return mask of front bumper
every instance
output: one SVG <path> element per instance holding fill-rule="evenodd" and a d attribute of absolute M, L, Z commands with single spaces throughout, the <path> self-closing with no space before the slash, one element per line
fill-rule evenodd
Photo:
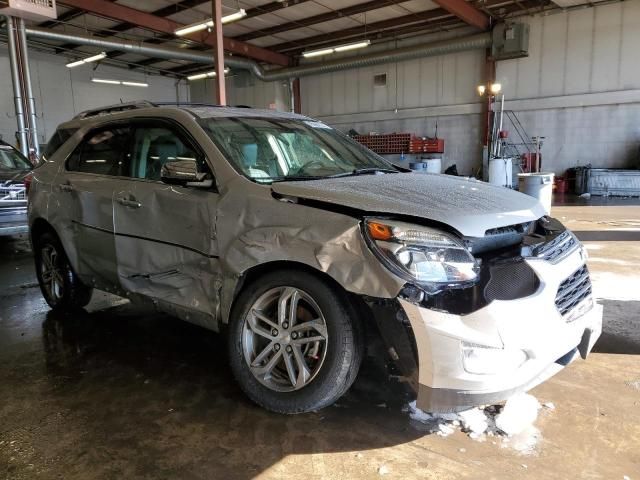
<path fill-rule="evenodd" d="M 556 265 L 541 259 L 526 260 L 542 282 L 534 294 L 517 300 L 503 301 L 495 300 L 479 310 L 466 315 L 456 315 L 426 308 L 402 299 L 400 303 L 411 325 L 416 342 L 418 357 L 418 393 L 417 406 L 426 411 L 458 411 L 469 407 L 502 401 L 515 393 L 528 390 L 556 373 L 580 354 L 584 357 L 590 352 L 602 329 L 602 307 L 589 298 L 573 309 L 572 314 L 562 316 L 556 307 L 555 296 L 561 283 L 585 264 L 582 249 L 578 248 Z"/>

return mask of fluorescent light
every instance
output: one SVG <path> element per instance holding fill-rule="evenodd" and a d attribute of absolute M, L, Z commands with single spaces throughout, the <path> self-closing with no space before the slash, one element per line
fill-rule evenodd
<path fill-rule="evenodd" d="M 207 73 L 201 73 L 203 74 L 198 74 L 192 75 L 187 77 L 187 80 L 191 81 L 196 80 L 207 78 Z"/>
<path fill-rule="evenodd" d="M 101 53 L 84 59 L 83 61 L 86 63 L 88 63 L 100 60 L 106 58 L 107 54 L 105 52 L 101 52 Z"/>
<path fill-rule="evenodd" d="M 148 83 L 144 82 L 136 82 L 126 81 L 122 81 L 121 84 L 127 86 L 144 87 L 148 87 Z"/>
<path fill-rule="evenodd" d="M 216 72 L 214 71 L 209 71 L 211 72 L 206 72 L 192 75 L 187 77 L 187 80 L 191 81 L 204 79 L 207 78 L 212 78 L 217 76 Z M 224 68 L 224 71 L 225 75 L 229 73 L 229 68 Z"/>
<path fill-rule="evenodd" d="M 148 87 L 148 83 L 144 82 L 124 81 L 107 79 L 93 78 L 90 80 L 95 83 L 118 85 L 130 86 L 139 87 Z"/>
<path fill-rule="evenodd" d="M 335 52 L 341 52 L 356 49 L 362 48 L 366 47 L 370 45 L 370 40 L 365 40 L 365 41 L 348 44 L 340 46 L 334 47 Z"/>
<path fill-rule="evenodd" d="M 227 15 L 221 17 L 221 23 L 224 24 L 230 23 L 239 20 L 243 18 L 247 15 L 245 9 L 240 9 L 240 10 L 232 14 Z"/>
<path fill-rule="evenodd" d="M 326 55 L 338 52 L 342 52 L 357 49 L 366 47 L 370 45 L 370 40 L 365 40 L 363 41 L 331 47 L 315 50 L 306 51 L 301 54 L 306 58 L 309 58 L 319 56 Z"/>
<path fill-rule="evenodd" d="M 112 84 L 118 85 L 122 82 L 115 80 L 110 80 L 104 79 L 92 78 L 91 81 L 95 83 Z"/>
<path fill-rule="evenodd" d="M 334 53 L 334 49 L 333 48 L 329 48 L 327 49 L 323 49 L 303 52 L 303 57 L 308 58 L 325 55 Z"/>
<path fill-rule="evenodd" d="M 214 23 L 212 20 L 207 20 L 207 21 L 195 23 L 178 29 L 173 33 L 178 36 L 182 36 L 186 35 L 207 29 L 213 27 Z"/>
<path fill-rule="evenodd" d="M 93 56 L 66 64 L 66 67 L 71 68 L 82 65 L 83 64 L 89 63 L 101 60 L 107 57 L 107 55 L 105 52 L 101 52 L 101 53 Z"/>
<path fill-rule="evenodd" d="M 204 21 L 188 25 L 175 30 L 174 33 L 178 36 L 182 36 L 186 35 L 211 28 L 215 25 L 213 19 L 209 19 Z M 240 9 L 238 11 L 228 15 L 221 17 L 221 24 L 227 24 L 239 20 L 247 16 L 246 9 Z"/>
<path fill-rule="evenodd" d="M 83 60 L 80 60 L 66 64 L 66 67 L 71 68 L 81 65 L 83 65 L 85 62 Z"/>

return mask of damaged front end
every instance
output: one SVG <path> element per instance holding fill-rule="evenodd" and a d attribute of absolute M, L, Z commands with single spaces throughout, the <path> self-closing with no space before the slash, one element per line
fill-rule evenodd
<path fill-rule="evenodd" d="M 426 411 L 459 411 L 473 406 L 505 400 L 514 393 L 528 390 L 553 375 L 579 355 L 586 357 L 601 332 L 602 308 L 594 303 L 584 250 L 574 235 L 555 219 L 544 217 L 536 221 L 487 231 L 484 237 L 456 239 L 453 235 L 446 235 L 458 246 L 463 245 L 470 257 L 450 252 L 431 248 L 434 237 L 417 239 L 419 235 L 396 232 L 405 237 L 395 249 L 387 250 L 383 262 L 390 263 L 389 252 L 395 255 L 394 268 L 398 267 L 398 258 L 405 261 L 405 271 L 416 275 L 413 281 L 408 281 L 396 299 L 366 299 L 369 305 L 392 358 L 418 396 L 417 406 Z M 382 250 L 369 221 L 367 238 Z M 415 254 L 412 260 L 404 253 L 408 248 Z M 393 222 L 386 222 L 392 231 L 398 225 Z M 420 279 L 430 277 L 440 281 L 425 282 Z M 424 245 L 422 257 L 414 253 Z M 373 225 L 385 221 L 376 219 Z M 393 231 L 380 234 L 389 236 Z"/>

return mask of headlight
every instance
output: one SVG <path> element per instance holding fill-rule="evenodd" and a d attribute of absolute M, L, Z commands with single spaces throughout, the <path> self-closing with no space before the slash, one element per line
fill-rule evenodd
<path fill-rule="evenodd" d="M 365 219 L 365 233 L 373 250 L 383 261 L 387 267 L 402 277 L 420 284 L 431 284 L 436 287 L 445 285 L 454 286 L 476 281 L 478 270 L 478 266 L 475 259 L 464 246 L 449 234 L 434 229 L 406 223 L 379 219 Z"/>

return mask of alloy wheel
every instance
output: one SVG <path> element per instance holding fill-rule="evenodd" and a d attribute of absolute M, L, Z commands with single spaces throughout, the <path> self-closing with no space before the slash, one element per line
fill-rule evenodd
<path fill-rule="evenodd" d="M 242 343 L 245 360 L 251 372 L 260 383 L 275 391 L 284 392 L 299 390 L 309 384 L 319 372 L 326 357 L 328 336 L 326 322 L 320 308 L 310 295 L 299 289 L 291 287 L 278 287 L 269 290 L 260 296 L 251 307 L 244 321 Z"/>
<path fill-rule="evenodd" d="M 41 258 L 40 267 L 41 278 L 43 286 L 50 298 L 55 301 L 62 299 L 64 292 L 64 267 L 61 263 L 61 257 L 59 253 L 53 245 L 47 244 L 41 248 L 40 254 Z"/>

